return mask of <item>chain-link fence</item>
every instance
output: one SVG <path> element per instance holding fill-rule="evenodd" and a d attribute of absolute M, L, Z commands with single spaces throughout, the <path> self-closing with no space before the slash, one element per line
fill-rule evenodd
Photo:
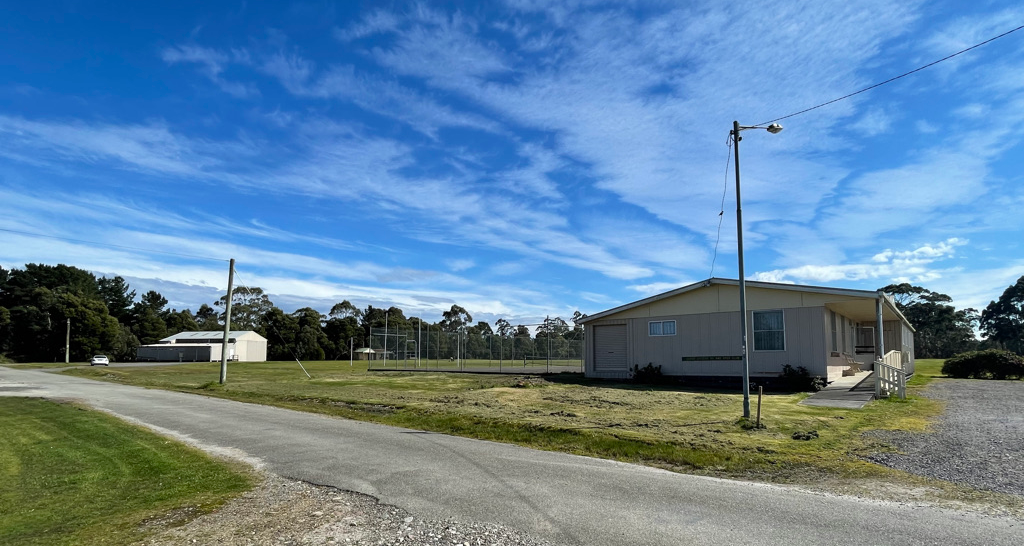
<path fill-rule="evenodd" d="M 370 345 L 360 356 L 369 360 L 369 369 L 415 369 L 449 371 L 479 371 L 501 373 L 583 371 L 583 329 L 574 329 L 559 333 L 540 330 L 534 335 L 516 335 L 480 334 L 468 329 L 460 329 L 454 332 L 444 331 L 434 328 L 370 328 Z M 545 327 L 540 324 L 524 326 Z"/>

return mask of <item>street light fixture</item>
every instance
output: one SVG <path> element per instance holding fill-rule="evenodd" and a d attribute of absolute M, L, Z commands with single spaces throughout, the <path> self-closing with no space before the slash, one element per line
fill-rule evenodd
<path fill-rule="evenodd" d="M 741 131 L 751 129 L 764 129 L 773 134 L 780 133 L 784 129 L 779 123 L 773 123 L 767 126 L 742 126 L 735 120 L 730 134 L 733 140 L 735 159 L 737 233 L 738 255 L 738 278 L 740 299 L 741 335 L 743 375 L 743 418 L 750 418 L 750 394 L 747 328 L 746 298 L 742 228 L 742 218 L 740 172 L 739 145 Z"/>

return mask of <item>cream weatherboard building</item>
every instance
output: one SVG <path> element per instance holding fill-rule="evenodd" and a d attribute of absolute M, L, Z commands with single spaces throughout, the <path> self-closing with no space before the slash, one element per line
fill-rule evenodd
<path fill-rule="evenodd" d="M 220 361 L 222 353 L 223 332 L 209 331 L 192 331 L 179 333 L 162 339 L 157 343 L 138 347 L 136 361 L 174 362 L 203 362 Z M 253 331 L 229 331 L 228 356 L 229 360 L 248 362 L 265 362 L 267 358 L 267 339 Z"/>
<path fill-rule="evenodd" d="M 897 358 L 908 375 L 914 371 L 913 328 L 889 297 L 879 292 L 786 284 L 748 281 L 746 285 L 749 369 L 751 379 L 778 377 L 786 364 L 805 367 L 812 375 L 834 380 L 855 360 L 864 369 L 870 369 L 873 361 L 888 354 L 888 362 Z M 627 378 L 634 367 L 660 366 L 663 374 L 704 379 L 742 377 L 742 342 L 740 333 L 739 284 L 737 280 L 713 278 L 588 316 L 578 322 L 586 328 L 585 375 L 599 378 Z M 879 313 L 882 320 L 882 334 L 879 339 L 877 328 Z"/>

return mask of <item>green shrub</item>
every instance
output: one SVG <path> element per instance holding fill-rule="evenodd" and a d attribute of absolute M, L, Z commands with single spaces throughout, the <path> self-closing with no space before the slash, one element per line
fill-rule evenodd
<path fill-rule="evenodd" d="M 663 374 L 660 365 L 654 367 L 653 363 L 650 363 L 641 369 L 637 364 L 630 371 L 630 378 L 634 383 L 649 384 L 658 384 L 667 382 L 669 378 Z"/>
<path fill-rule="evenodd" d="M 991 350 L 965 352 L 946 360 L 942 368 L 942 374 L 956 378 L 993 379 L 1001 380 L 1006 379 L 1019 379 L 1024 377 L 1024 358 L 1009 351 L 990 349 Z"/>
<path fill-rule="evenodd" d="M 783 365 L 781 377 L 782 383 L 785 387 L 794 391 L 807 392 L 805 391 L 815 392 L 821 390 L 827 384 L 823 378 L 816 376 L 811 376 L 808 370 L 804 366 L 799 366 L 795 368 L 788 364 Z"/>

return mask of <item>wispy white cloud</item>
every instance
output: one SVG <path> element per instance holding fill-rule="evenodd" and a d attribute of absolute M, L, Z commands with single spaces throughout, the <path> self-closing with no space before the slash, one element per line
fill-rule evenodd
<path fill-rule="evenodd" d="M 364 215 L 381 228 L 387 249 L 375 249 L 345 237 L 356 224 L 246 213 L 225 221 L 210 209 L 179 204 L 145 226 L 145 211 L 153 203 L 103 197 L 101 188 L 63 196 L 78 205 L 43 210 L 40 195 L 8 190 L 9 208 L 25 205 L 36 213 L 0 219 L 0 225 L 60 216 L 76 220 L 51 227 L 57 235 L 104 225 L 88 207 L 107 209 L 116 218 L 98 233 L 160 249 L 200 245 L 218 254 L 247 253 L 252 276 L 291 302 L 305 291 L 318 302 L 341 296 L 382 303 L 376 295 L 425 310 L 470 300 L 489 312 L 532 313 L 529 298 L 550 302 L 556 289 L 598 304 L 680 286 L 665 279 L 705 278 L 715 243 L 732 119 L 752 124 L 846 93 L 874 81 L 908 59 L 932 59 L 987 36 L 1021 16 L 1021 8 L 952 19 L 922 30 L 920 1 L 828 6 L 809 1 L 766 4 L 610 4 L 598 2 L 509 2 L 496 17 L 478 9 L 459 11 L 417 3 L 394 10 L 377 10 L 334 29 L 334 50 L 287 36 L 229 38 L 217 43 L 246 43 L 246 48 L 207 47 L 195 41 L 161 49 L 159 72 L 195 72 L 201 97 L 208 81 L 232 97 L 260 98 L 267 106 L 242 105 L 242 128 L 210 121 L 205 132 L 173 115 L 118 122 L 117 116 L 46 119 L 0 113 L 0 176 L 42 173 L 122 185 L 127 178 L 151 185 L 195 188 L 196 181 L 223 185 L 322 216 Z M 967 282 L 954 261 L 980 248 L 958 246 L 958 238 L 993 244 L 993 234 L 1024 228 L 1019 177 L 1007 176 L 1024 116 L 1022 46 L 1000 41 L 1000 58 L 977 62 L 985 49 L 887 88 L 884 95 L 868 93 L 783 122 L 788 127 L 780 136 L 748 131 L 742 144 L 745 229 L 749 268 L 768 280 L 852 283 L 891 279 Z M 736 261 L 731 176 L 715 275 L 728 275 Z M 186 270 L 168 282 L 212 282 L 222 271 Z M 114 272 L 113 262 L 90 258 L 84 248 L 52 248 Z M 155 259 L 131 271 L 154 279 L 171 266 Z M 497 289 L 476 287 L 497 277 L 519 285 L 507 298 Z M 573 284 L 572 290 L 529 283 L 543 275 Z M 587 276 L 605 281 L 612 298 L 577 281 Z M 943 241 L 908 249 L 908 241 Z"/>
<path fill-rule="evenodd" d="M 450 259 L 445 261 L 445 262 L 451 270 L 457 272 L 467 270 L 473 268 L 476 264 L 474 260 L 470 259 Z"/>
<path fill-rule="evenodd" d="M 160 53 L 162 60 L 169 64 L 187 63 L 200 65 L 204 75 L 224 92 L 237 98 L 247 98 L 260 95 L 259 90 L 252 84 L 238 82 L 226 80 L 223 75 L 226 66 L 231 63 L 249 64 L 251 61 L 246 50 L 236 49 L 225 52 L 202 47 L 195 45 L 186 44 L 165 48 Z"/>
<path fill-rule="evenodd" d="M 695 280 L 684 280 L 686 281 L 668 282 L 659 282 L 643 284 L 629 285 L 626 287 L 630 290 L 639 293 L 641 297 L 646 297 L 662 293 L 692 284 Z"/>
<path fill-rule="evenodd" d="M 667 11 L 643 20 L 617 10 L 577 10 L 555 57 L 560 62 L 551 66 L 511 66 L 507 55 L 474 33 L 473 24 L 446 25 L 440 38 L 411 18 L 391 48 L 375 52 L 373 58 L 390 69 L 425 79 L 430 85 L 462 94 L 520 123 L 559 134 L 560 152 L 591 165 L 599 187 L 666 220 L 710 236 L 716 227 L 717 185 L 705 174 L 720 172 L 726 132 L 733 115 L 753 120 L 810 103 L 823 95 L 847 90 L 862 81 L 855 68 L 876 52 L 881 42 L 904 28 L 913 17 L 911 5 L 878 5 L 869 10 L 857 9 L 809 18 L 803 6 L 765 8 L 765 12 L 737 14 L 724 7 Z M 764 164 L 765 153 L 774 153 L 772 171 L 749 177 L 750 199 L 771 204 L 777 213 L 804 219 L 831 186 L 826 166 L 776 154 L 781 149 L 820 149 L 835 145 L 826 140 L 792 137 L 760 140 L 747 156 L 752 164 Z M 805 187 L 798 194 L 786 193 L 784 198 L 766 188 L 785 186 L 785 179 L 799 179 Z M 735 41 L 753 34 L 771 42 L 750 50 Z M 852 109 L 842 104 L 814 127 L 825 127 Z M 441 62 L 424 62 L 414 50 L 443 54 Z M 774 82 L 771 90 L 747 83 L 761 79 Z M 496 76 L 510 73 L 514 83 L 492 80 Z M 740 50 L 748 53 L 742 58 L 719 53 Z M 531 34 L 519 25 L 516 36 Z M 707 218 L 692 212 L 709 211 Z M 791 98 L 785 105 L 777 97 Z"/>
<path fill-rule="evenodd" d="M 254 151 L 242 142 L 221 142 L 184 137 L 171 131 L 166 125 L 155 123 L 145 125 L 131 124 L 91 124 L 78 121 L 39 121 L 0 115 L 0 147 L 8 151 L 2 154 L 17 160 L 24 156 L 11 156 L 11 152 L 19 152 L 39 163 L 73 161 L 96 164 L 113 160 L 121 167 L 156 174 L 208 177 L 212 169 L 225 166 L 218 156 L 223 154 L 241 158 L 252 155 Z"/>
<path fill-rule="evenodd" d="M 893 116 L 889 113 L 882 109 L 876 108 L 872 108 L 867 111 L 859 120 L 849 125 L 850 128 L 868 137 L 876 136 L 890 131 L 893 123 Z"/>
<path fill-rule="evenodd" d="M 951 238 L 935 244 L 927 244 L 911 250 L 896 251 L 887 249 L 874 255 L 868 260 L 861 263 L 804 265 L 790 268 L 758 272 L 751 276 L 755 280 L 774 282 L 791 282 L 834 283 L 840 281 L 860 281 L 874 279 L 888 279 L 894 282 L 918 282 L 931 281 L 942 277 L 943 269 L 931 267 L 934 262 L 946 260 L 954 256 L 957 247 L 965 246 L 968 241 L 957 238 Z"/>
<path fill-rule="evenodd" d="M 343 41 L 351 41 L 382 33 L 387 33 L 396 30 L 400 25 L 400 20 L 398 16 L 386 10 L 376 10 L 364 16 L 360 21 L 345 28 L 335 28 L 332 33 L 336 39 Z"/>

